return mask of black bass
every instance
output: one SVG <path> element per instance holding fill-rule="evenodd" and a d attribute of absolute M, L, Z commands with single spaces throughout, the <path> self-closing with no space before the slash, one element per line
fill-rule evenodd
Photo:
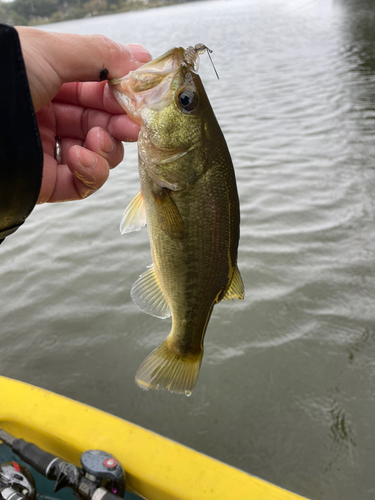
<path fill-rule="evenodd" d="M 190 394 L 196 383 L 203 355 L 203 340 L 214 305 L 223 300 L 244 299 L 243 283 L 237 266 L 240 214 L 235 175 L 229 151 L 197 71 L 199 56 L 207 48 L 200 44 L 194 47 L 173 49 L 122 78 L 110 81 L 112 91 L 129 116 L 142 127 L 138 139 L 140 190 L 125 211 L 120 228 L 122 233 L 138 230 L 147 223 L 153 264 L 134 284 L 131 291 L 132 299 L 143 311 L 161 318 L 172 316 L 172 329 L 165 341 L 145 359 L 137 371 L 136 382 L 143 389 L 166 389 L 172 392 Z"/>

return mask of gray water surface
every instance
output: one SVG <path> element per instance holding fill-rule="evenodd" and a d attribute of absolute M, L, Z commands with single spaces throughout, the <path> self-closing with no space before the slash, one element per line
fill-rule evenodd
<path fill-rule="evenodd" d="M 143 392 L 134 384 L 134 375 L 140 363 L 167 335 L 171 324 L 140 312 L 130 299 L 130 286 L 151 262 L 146 230 L 120 237 L 118 228 L 123 210 L 139 188 L 136 145 L 126 146 L 126 158 L 99 192 L 83 202 L 38 206 L 22 228 L 0 246 L 1 319 L 0 334 L 0 374 L 35 384 L 115 414 L 311 499 L 369 500 L 375 497 L 375 224 L 375 8 L 374 1 L 321 0 L 217 51 L 214 58 L 221 80 L 217 80 L 206 57 L 202 59 L 200 73 L 230 149 L 237 175 L 242 214 L 239 265 L 246 288 L 245 301 L 218 304 L 212 316 L 205 340 L 205 354 L 198 383 L 191 398 L 163 392 Z M 214 49 L 302 5 L 304 1 L 220 1 L 215 0 L 56 24 L 42 28 L 62 32 L 101 33 L 121 42 L 141 42 L 157 56 L 176 45 L 186 46 L 201 42 Z"/>

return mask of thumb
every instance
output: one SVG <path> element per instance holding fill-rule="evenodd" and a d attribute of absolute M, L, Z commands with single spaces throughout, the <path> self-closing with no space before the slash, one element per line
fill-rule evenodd
<path fill-rule="evenodd" d="M 117 43 L 102 35 L 82 35 L 46 32 L 35 28 L 25 27 L 17 27 L 34 107 L 36 112 L 55 97 L 63 83 L 81 81 L 99 81 L 103 68 L 108 70 L 108 78 L 118 78 L 123 76 L 151 59 L 149 52 L 141 45 L 136 44 L 124 45 Z"/>

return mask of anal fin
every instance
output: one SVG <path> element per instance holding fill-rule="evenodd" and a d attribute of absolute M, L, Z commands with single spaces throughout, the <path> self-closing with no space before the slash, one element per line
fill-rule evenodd
<path fill-rule="evenodd" d="M 235 299 L 239 300 L 243 300 L 245 295 L 243 282 L 237 265 L 236 265 L 230 285 L 225 294 L 223 298 L 223 300 L 231 300 Z"/>
<path fill-rule="evenodd" d="M 144 226 L 146 225 L 146 215 L 144 201 L 140 190 L 132 200 L 127 207 L 124 212 L 123 217 L 120 224 L 120 230 L 121 234 L 127 233 L 140 230 Z"/>
<path fill-rule="evenodd" d="M 135 304 L 143 311 L 149 314 L 163 319 L 171 316 L 171 310 L 162 290 L 153 265 L 141 275 L 131 288 L 131 296 Z"/>

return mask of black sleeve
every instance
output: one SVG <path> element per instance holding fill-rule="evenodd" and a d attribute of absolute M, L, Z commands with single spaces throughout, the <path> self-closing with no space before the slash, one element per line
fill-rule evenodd
<path fill-rule="evenodd" d="M 0 80 L 0 244 L 6 236 L 17 230 L 31 212 L 36 204 L 40 189 L 43 165 L 43 152 L 38 128 L 32 102 L 24 63 L 17 31 L 12 27 L 0 24 L 0 61 L 2 68 L 2 74 Z"/>

